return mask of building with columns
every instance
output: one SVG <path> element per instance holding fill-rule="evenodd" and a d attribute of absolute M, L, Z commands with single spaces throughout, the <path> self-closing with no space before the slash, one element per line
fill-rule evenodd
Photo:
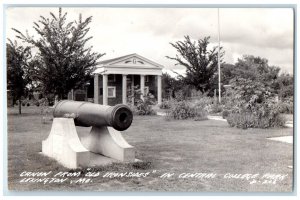
<path fill-rule="evenodd" d="M 140 88 L 142 93 L 146 94 L 150 92 L 157 100 L 158 104 L 161 104 L 162 100 L 162 89 L 161 78 L 163 66 L 137 54 L 130 54 L 112 59 L 101 61 L 100 64 L 93 73 L 94 77 L 94 103 L 106 105 L 113 105 L 121 103 L 127 104 L 127 98 L 128 90 L 133 91 L 133 88 L 138 85 Z"/>

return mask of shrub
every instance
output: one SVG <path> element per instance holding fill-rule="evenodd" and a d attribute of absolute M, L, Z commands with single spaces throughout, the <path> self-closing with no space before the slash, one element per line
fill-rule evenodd
<path fill-rule="evenodd" d="M 196 115 L 194 119 L 196 120 L 194 121 L 200 121 L 209 119 L 207 117 L 208 113 L 204 110 L 200 108 L 195 108 L 196 110 Z"/>
<path fill-rule="evenodd" d="M 134 91 L 134 92 L 133 96 L 129 96 L 130 101 L 134 96 L 134 105 L 132 105 L 132 102 L 129 102 L 129 106 L 134 114 L 141 115 L 152 115 L 156 114 L 154 110 L 152 109 L 152 105 L 155 105 L 155 100 L 154 96 L 150 93 L 147 93 L 149 94 L 143 96 L 143 99 L 140 99 L 141 93 L 139 89 L 137 87 Z"/>
<path fill-rule="evenodd" d="M 212 109 L 212 106 L 214 102 L 214 99 L 210 97 L 204 96 L 194 101 L 195 106 L 199 108 L 201 108 L 208 113 L 211 113 Z"/>
<path fill-rule="evenodd" d="M 22 106 L 25 106 L 27 104 L 24 102 L 22 102 Z"/>
<path fill-rule="evenodd" d="M 294 109 L 294 105 L 292 100 L 288 99 L 286 99 L 283 101 L 278 102 L 277 107 L 278 105 L 278 109 L 280 113 L 289 114 L 293 114 Z"/>
<path fill-rule="evenodd" d="M 175 95 L 175 99 L 178 101 L 182 101 L 185 100 L 186 96 L 184 95 L 184 91 L 183 90 L 180 90 L 176 91 L 174 95 Z"/>
<path fill-rule="evenodd" d="M 246 129 L 249 128 L 259 128 L 278 127 L 282 126 L 285 124 L 286 120 L 285 118 L 278 114 L 271 117 L 263 116 L 265 117 L 259 117 L 251 113 L 231 113 L 227 118 L 227 122 L 228 122 L 230 126 L 240 128 Z"/>
<path fill-rule="evenodd" d="M 29 101 L 26 105 L 29 107 L 30 105 Z"/>
<path fill-rule="evenodd" d="M 205 107 L 214 103 L 214 99 L 210 97 L 204 96 L 206 97 L 202 97 L 194 101 L 194 104 L 198 107 L 200 107 L 205 108 Z"/>
<path fill-rule="evenodd" d="M 222 113 L 222 118 L 225 119 L 229 116 L 230 112 L 228 110 L 224 110 Z"/>
<path fill-rule="evenodd" d="M 195 99 L 195 104 L 197 107 L 201 107 L 202 108 L 208 113 L 219 113 L 223 111 L 223 107 L 225 107 L 221 104 L 216 103 L 214 98 L 212 97 L 204 96 L 200 98 L 196 100 Z"/>
<path fill-rule="evenodd" d="M 227 120 L 230 125 L 230 126 L 234 126 L 240 128 L 261 128 L 276 127 L 283 126 L 285 123 L 286 119 L 280 115 L 277 103 L 273 100 L 275 99 L 269 98 L 271 99 L 266 100 L 262 103 L 258 103 L 253 106 L 248 107 L 250 106 L 246 103 L 245 107 L 237 107 L 233 108 L 231 112 L 227 118 Z"/>
<path fill-rule="evenodd" d="M 196 120 L 200 120 L 207 119 L 207 113 L 203 108 L 199 107 L 196 106 L 189 102 L 185 101 L 174 101 L 172 104 L 170 111 L 167 114 L 167 118 L 171 118 L 180 120 L 181 119 L 186 119 L 193 118 Z"/>
<path fill-rule="evenodd" d="M 46 98 L 42 98 L 37 101 L 40 106 L 49 106 L 48 102 Z"/>
<path fill-rule="evenodd" d="M 134 115 L 138 115 L 138 111 L 136 107 L 131 105 L 128 105 L 133 114 Z"/>
<path fill-rule="evenodd" d="M 211 106 L 211 110 L 210 113 L 219 113 L 223 111 L 223 109 L 222 105 L 221 105 L 217 103 L 216 103 Z"/>
<path fill-rule="evenodd" d="M 37 101 L 36 100 L 35 104 L 38 108 L 40 105 L 41 104 Z"/>
<path fill-rule="evenodd" d="M 131 105 L 127 105 L 129 106 L 131 110 L 134 115 L 155 115 L 156 113 L 152 108 L 152 106 L 147 104 L 147 103 L 143 102 L 145 101 L 139 100 L 141 101 L 138 101 L 137 105 L 133 106 Z"/>
<path fill-rule="evenodd" d="M 187 84 L 183 85 L 182 85 L 179 90 L 174 91 L 174 95 L 176 100 L 179 101 L 187 100 L 190 96 L 191 92 L 191 88 L 192 89 L 190 85 L 185 85 Z"/>
<path fill-rule="evenodd" d="M 171 100 L 166 100 L 162 101 L 161 106 L 160 104 L 160 109 L 170 109 L 171 107 Z"/>
<path fill-rule="evenodd" d="M 230 126 L 241 128 L 265 128 L 284 125 L 285 119 L 280 116 L 279 110 L 275 99 L 275 95 L 270 88 L 265 82 L 255 81 L 248 79 L 238 78 L 231 81 L 232 89 L 228 91 L 231 93 L 231 99 L 230 99 L 232 106 L 229 116 L 227 117 L 227 121 Z"/>
<path fill-rule="evenodd" d="M 230 126 L 233 127 L 241 128 L 245 129 L 251 127 L 253 127 L 255 122 L 254 122 L 255 120 L 253 115 L 244 113 L 242 114 L 236 113 L 232 113 L 231 115 L 227 117 L 227 121 Z"/>
<path fill-rule="evenodd" d="M 187 101 L 178 101 L 180 102 L 175 102 L 172 106 L 169 114 L 175 119 L 186 119 L 195 117 L 195 112 Z"/>
<path fill-rule="evenodd" d="M 152 109 L 152 105 L 154 104 L 150 104 L 147 100 L 142 101 L 144 100 L 139 100 L 137 103 L 136 107 L 135 105 L 136 110 L 135 112 L 139 115 L 152 115 L 156 114 L 154 110 Z"/>
<path fill-rule="evenodd" d="M 282 102 L 278 104 L 278 108 L 280 113 L 289 114 L 293 114 L 293 104 Z"/>

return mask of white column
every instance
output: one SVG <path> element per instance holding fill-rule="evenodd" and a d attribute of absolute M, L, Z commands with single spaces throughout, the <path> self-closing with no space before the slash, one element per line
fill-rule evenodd
<path fill-rule="evenodd" d="M 100 75 L 96 74 L 94 76 L 94 102 L 95 104 L 99 104 L 99 76 Z"/>
<path fill-rule="evenodd" d="M 141 99 L 144 100 L 144 97 L 143 96 L 145 92 L 145 75 L 140 75 L 140 83 L 141 95 Z"/>
<path fill-rule="evenodd" d="M 161 79 L 161 75 L 158 75 L 157 78 L 157 96 L 158 104 L 160 105 L 162 102 L 162 90 Z"/>
<path fill-rule="evenodd" d="M 134 92 L 135 94 L 134 89 L 134 75 L 132 75 L 132 80 L 131 84 L 132 92 L 132 105 L 134 105 Z"/>
<path fill-rule="evenodd" d="M 122 103 L 125 104 L 127 103 L 127 75 L 122 75 Z"/>
<path fill-rule="evenodd" d="M 107 84 L 108 80 L 108 76 L 107 74 L 103 74 L 103 105 L 108 105 L 108 93 L 107 95 L 108 91 Z"/>

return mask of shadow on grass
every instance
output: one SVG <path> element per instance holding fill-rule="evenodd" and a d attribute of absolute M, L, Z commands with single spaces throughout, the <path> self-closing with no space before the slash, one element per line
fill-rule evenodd
<path fill-rule="evenodd" d="M 13 112 L 8 112 L 8 114 L 7 112 L 8 116 L 23 117 L 32 116 L 36 116 L 41 114 L 39 113 L 24 113 L 22 112 L 21 114 Z"/>
<path fill-rule="evenodd" d="M 19 108 L 17 107 L 8 107 L 7 110 L 7 115 L 10 116 L 22 117 L 31 116 L 36 116 L 41 115 L 41 114 L 44 109 L 44 113 L 46 111 L 49 113 L 51 113 L 51 108 L 45 107 L 47 108 L 31 106 L 29 107 L 22 107 L 21 110 L 21 114 L 19 114 Z"/>

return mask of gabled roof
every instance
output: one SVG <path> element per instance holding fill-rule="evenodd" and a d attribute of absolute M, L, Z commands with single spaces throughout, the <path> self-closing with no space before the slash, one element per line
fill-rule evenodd
<path fill-rule="evenodd" d="M 135 54 L 129 54 L 124 56 L 114 58 L 112 59 L 104 60 L 99 62 L 99 64 L 105 64 L 116 61 L 120 60 L 124 58 L 129 57 Z"/>
<path fill-rule="evenodd" d="M 163 66 L 146 58 L 139 55 L 135 53 L 131 54 L 130 54 L 123 56 L 111 59 L 100 61 L 99 64 L 106 67 L 110 67 L 109 66 L 114 64 L 125 60 L 130 58 L 135 57 L 140 59 L 148 63 L 157 68 L 162 69 L 163 67 Z"/>

